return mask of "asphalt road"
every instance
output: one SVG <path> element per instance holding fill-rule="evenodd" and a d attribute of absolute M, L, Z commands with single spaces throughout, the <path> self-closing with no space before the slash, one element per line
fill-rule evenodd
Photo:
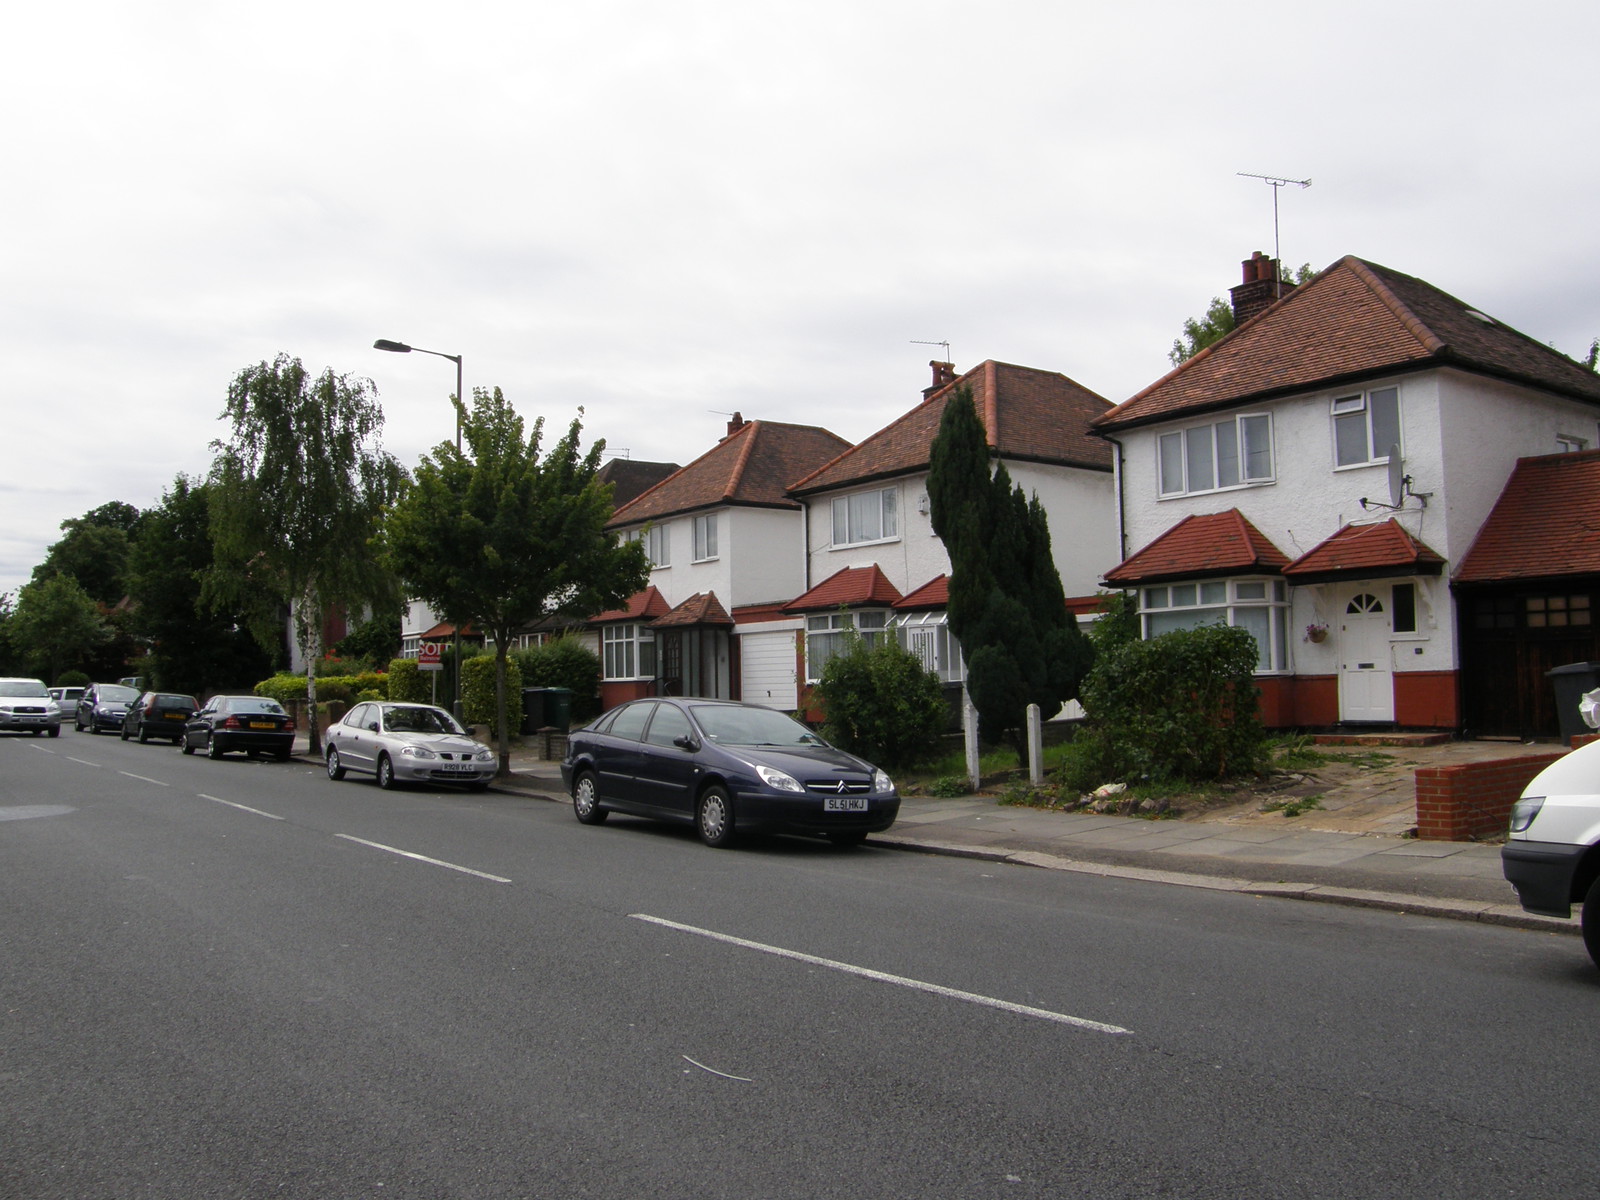
<path fill-rule="evenodd" d="M 206 759 L 66 730 L 58 740 L 0 737 L 0 1197 L 59 1197 L 1370 1197 L 1591 1196 L 1596 1174 L 1594 1072 L 1600 1057 L 1600 978 L 1570 939 L 1473 925 L 778 838 L 716 853 L 683 832 L 620 819 L 586 829 L 564 807 L 513 796 L 381 791 L 365 780 L 331 784 L 314 765 Z"/>

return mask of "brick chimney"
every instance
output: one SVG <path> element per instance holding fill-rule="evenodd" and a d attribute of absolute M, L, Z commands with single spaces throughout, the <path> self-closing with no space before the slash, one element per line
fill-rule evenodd
<path fill-rule="evenodd" d="M 924 401 L 931 398 L 935 393 L 952 383 L 959 377 L 954 368 L 953 364 L 934 360 L 929 363 L 933 373 L 931 386 L 923 390 Z"/>
<path fill-rule="evenodd" d="M 731 436 L 746 424 L 740 413 L 736 411 L 732 415 L 727 424 L 727 431 L 726 436 Z"/>
<path fill-rule="evenodd" d="M 1243 261 L 1243 283 L 1230 289 L 1230 293 L 1236 325 L 1240 325 L 1272 304 L 1278 299 L 1294 290 L 1295 284 L 1281 281 L 1278 262 L 1257 249 L 1249 259 Z"/>

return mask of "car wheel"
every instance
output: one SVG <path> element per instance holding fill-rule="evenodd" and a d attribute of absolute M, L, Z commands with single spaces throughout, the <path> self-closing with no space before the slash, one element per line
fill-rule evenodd
<path fill-rule="evenodd" d="M 1597 879 L 1589 888 L 1584 899 L 1581 914 L 1581 925 L 1583 939 L 1591 960 L 1600 967 L 1600 879 Z"/>
<path fill-rule="evenodd" d="M 837 832 L 831 832 L 825 835 L 832 844 L 839 847 L 851 847 L 860 845 L 865 841 L 868 835 L 865 831 L 841 831 Z"/>
<path fill-rule="evenodd" d="M 189 740 L 187 735 L 183 735 L 177 743 L 181 748 L 183 754 L 188 755 L 193 755 L 195 751 L 195 747 Z"/>
<path fill-rule="evenodd" d="M 599 805 L 596 777 L 591 773 L 586 771 L 580 773 L 574 780 L 572 791 L 574 814 L 581 823 L 588 825 L 598 825 L 606 820 L 608 812 Z"/>
<path fill-rule="evenodd" d="M 60 725 L 54 725 L 49 728 L 49 736 L 53 738 L 60 736 Z"/>
<path fill-rule="evenodd" d="M 137 736 L 137 740 L 140 745 L 148 744 L 149 736 L 145 728 L 141 723 Z"/>
<path fill-rule="evenodd" d="M 725 848 L 733 841 L 734 825 L 732 802 L 726 790 L 719 785 L 712 785 L 701 794 L 696 808 L 696 824 L 699 835 L 706 845 L 715 848 Z"/>
<path fill-rule="evenodd" d="M 344 779 L 346 775 L 346 769 L 341 765 L 338 750 L 330 745 L 327 750 L 325 760 L 326 771 L 329 779 L 333 781 L 339 781 Z"/>
<path fill-rule="evenodd" d="M 376 767 L 377 782 L 381 789 L 390 790 L 397 786 L 393 766 L 388 754 L 381 754 L 377 762 Z"/>
<path fill-rule="evenodd" d="M 80 718 L 75 714 L 74 721 L 74 726 L 75 732 L 81 733 L 83 730 L 83 726 Z"/>
<path fill-rule="evenodd" d="M 126 722 L 121 729 L 119 735 L 121 740 L 125 742 L 129 739 L 129 731 Z"/>
<path fill-rule="evenodd" d="M 207 757 L 214 760 L 220 759 L 223 755 L 223 751 L 214 734 L 208 734 L 206 745 Z"/>

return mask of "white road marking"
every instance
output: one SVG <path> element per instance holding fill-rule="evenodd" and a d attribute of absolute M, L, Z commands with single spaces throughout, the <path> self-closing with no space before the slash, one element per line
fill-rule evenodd
<path fill-rule="evenodd" d="M 119 770 L 118 773 L 127 777 L 160 786 L 171 786 L 170 784 L 163 781 L 153 779 L 129 772 Z"/>
<path fill-rule="evenodd" d="M 96 768 L 100 768 L 101 764 L 92 762 L 71 756 L 66 756 L 70 761 Z"/>
<path fill-rule="evenodd" d="M 493 875 L 467 867 L 389 846 L 346 834 L 337 834 L 336 837 L 356 843 L 433 865 L 442 867 L 498 883 L 511 883 L 510 879 Z"/>
<path fill-rule="evenodd" d="M 879 982 L 884 982 L 949 998 L 1107 1034 L 1128 1034 L 1133 1032 L 1122 1027 L 1015 1003 L 807 954 L 640 913 L 629 914 L 635 919 L 737 946 L 834 970 Z"/>
<path fill-rule="evenodd" d="M 284 817 L 273 814 L 234 802 L 205 794 L 197 794 L 200 798 L 231 807 L 242 811 L 274 820 L 284 820 Z"/>

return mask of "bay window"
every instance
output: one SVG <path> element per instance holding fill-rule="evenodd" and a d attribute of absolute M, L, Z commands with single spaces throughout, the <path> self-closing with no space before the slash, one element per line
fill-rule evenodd
<path fill-rule="evenodd" d="M 1207 624 L 1229 625 L 1246 629 L 1255 639 L 1258 651 L 1257 673 L 1288 670 L 1288 626 L 1289 608 L 1286 583 L 1280 579 L 1232 579 L 1144 587 L 1140 591 L 1140 612 L 1145 638 L 1153 638 L 1171 631 L 1191 629 Z"/>
<path fill-rule="evenodd" d="M 654 631 L 647 625 L 636 623 L 620 623 L 602 627 L 602 654 L 603 677 L 608 680 L 654 679 L 656 670 L 656 660 Z"/>
<path fill-rule="evenodd" d="M 851 636 L 858 634 L 869 647 L 884 635 L 888 625 L 889 612 L 879 610 L 854 610 L 809 616 L 807 620 L 806 643 L 806 666 L 807 682 L 814 683 L 820 680 L 824 668 L 830 659 L 843 651 Z"/>

